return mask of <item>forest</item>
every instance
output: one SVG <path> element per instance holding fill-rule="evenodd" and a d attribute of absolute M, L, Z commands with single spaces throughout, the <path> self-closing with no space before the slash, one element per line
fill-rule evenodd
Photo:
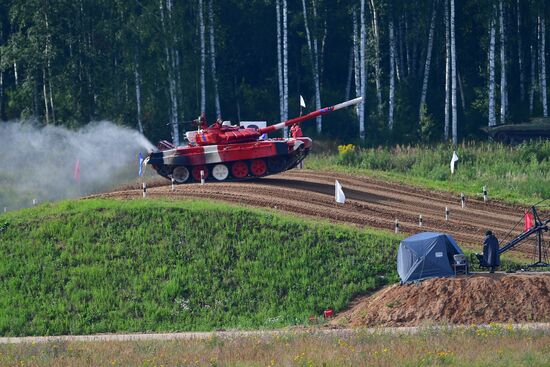
<path fill-rule="evenodd" d="M 542 0 L 314 0 L 185 0 L 0 0 L 0 121 L 31 120 L 41 125 L 53 124 L 77 129 L 92 121 L 107 120 L 137 129 L 152 140 L 170 139 L 178 143 L 184 132 L 193 128 L 191 121 L 204 112 L 210 122 L 219 117 L 235 122 L 243 120 L 266 120 L 271 124 L 300 114 L 300 96 L 304 97 L 307 112 L 361 95 L 365 102 L 357 108 L 304 125 L 304 132 L 312 136 L 349 142 L 368 146 L 450 141 L 455 144 L 468 139 L 488 139 L 480 128 L 506 123 L 517 123 L 548 115 L 546 65 L 548 51 L 546 18 L 550 16 L 550 2 Z"/>

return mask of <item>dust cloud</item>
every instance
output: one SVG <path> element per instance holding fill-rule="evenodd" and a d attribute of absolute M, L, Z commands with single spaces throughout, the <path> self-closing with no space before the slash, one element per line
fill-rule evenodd
<path fill-rule="evenodd" d="M 107 121 L 93 122 L 76 131 L 57 126 L 39 126 L 31 121 L 18 122 L 0 123 L 0 212 L 32 206 L 34 201 L 38 203 L 68 198 L 72 198 L 101 191 L 125 182 L 135 180 L 138 174 L 138 156 L 140 152 L 145 157 L 154 146 L 143 135 L 136 131 Z"/>

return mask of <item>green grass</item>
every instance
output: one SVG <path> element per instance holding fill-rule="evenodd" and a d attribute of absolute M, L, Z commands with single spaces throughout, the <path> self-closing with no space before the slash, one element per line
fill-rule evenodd
<path fill-rule="evenodd" d="M 284 217 L 270 212 L 196 201 L 172 202 L 146 199 L 133 201 L 87 200 L 46 204 L 0 216 L 0 336 L 83 334 L 107 332 L 209 330 L 220 328 L 238 328 L 277 327 L 305 322 L 310 315 L 319 314 L 326 308 L 341 309 L 356 295 L 396 281 L 395 258 L 399 237 L 381 232 Z"/>
<path fill-rule="evenodd" d="M 453 148 L 449 145 L 424 146 L 362 149 L 357 147 L 333 153 L 312 154 L 305 163 L 307 167 L 313 169 L 324 169 L 362 174 L 371 176 L 439 190 L 465 194 L 482 198 L 482 187 L 486 186 L 490 198 L 528 205 L 532 205 L 541 200 L 550 198 L 550 140 L 526 143 L 514 146 L 491 143 L 467 143 L 456 148 L 459 159 L 455 173 L 451 175 L 450 164 Z"/>

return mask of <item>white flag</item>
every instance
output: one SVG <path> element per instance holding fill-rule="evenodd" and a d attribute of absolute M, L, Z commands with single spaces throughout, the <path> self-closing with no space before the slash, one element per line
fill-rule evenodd
<path fill-rule="evenodd" d="M 345 195 L 342 189 L 342 187 L 340 183 L 339 183 L 337 179 L 335 182 L 335 201 L 338 203 L 345 203 Z"/>
<path fill-rule="evenodd" d="M 300 94 L 300 105 L 302 108 L 306 108 L 306 105 L 304 100 L 302 96 Z"/>
<path fill-rule="evenodd" d="M 455 164 L 458 160 L 459 159 L 456 153 L 456 151 L 453 151 L 453 155 L 451 160 L 450 167 L 451 172 L 453 175 L 455 168 Z"/>

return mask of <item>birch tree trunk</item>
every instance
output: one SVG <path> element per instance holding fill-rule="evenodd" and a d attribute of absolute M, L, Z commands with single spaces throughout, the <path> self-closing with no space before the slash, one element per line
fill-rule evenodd
<path fill-rule="evenodd" d="M 360 139 L 364 142 L 366 133 L 365 130 L 365 109 L 366 87 L 367 82 L 366 69 L 366 40 L 367 36 L 366 23 L 366 11 L 365 0 L 361 0 L 360 18 L 360 48 L 359 46 L 360 55 L 359 59 L 360 65 L 360 95 L 364 98 L 362 103 L 360 103 L 359 108 L 360 115 L 359 118 Z"/>
<path fill-rule="evenodd" d="M 389 24 L 389 39 L 390 53 L 389 84 L 389 101 L 388 124 L 388 128 L 391 132 L 393 129 L 394 110 L 395 92 L 395 46 L 394 31 L 393 20 L 390 19 Z"/>
<path fill-rule="evenodd" d="M 489 77 L 488 86 L 488 126 L 490 127 L 496 125 L 495 100 L 495 35 L 496 31 L 495 30 L 494 11 L 492 11 L 490 21 L 490 32 L 489 41 L 488 60 Z"/>
<path fill-rule="evenodd" d="M 314 79 L 315 89 L 316 109 L 320 109 L 321 107 L 320 89 L 319 76 L 318 49 L 318 42 L 317 37 L 314 33 L 313 37 L 312 37 L 308 23 L 307 11 L 306 4 L 305 0 L 302 0 L 305 27 L 310 57 L 310 61 L 312 65 L 313 79 Z M 316 123 L 317 133 L 320 134 L 322 130 L 322 120 L 320 115 L 316 119 Z M 316 4 L 315 0 L 313 0 L 312 4 L 313 8 L 313 13 L 315 19 L 316 16 Z"/>
<path fill-rule="evenodd" d="M 284 113 L 284 86 L 283 82 L 282 61 L 282 42 L 281 19 L 281 0 L 275 0 L 276 12 L 277 39 L 277 61 L 278 81 L 279 97 L 280 117 L 280 121 L 286 121 L 283 119 Z M 286 131 L 286 127 L 284 130 Z"/>
<path fill-rule="evenodd" d="M 210 46 L 210 50 L 211 68 L 212 78 L 214 86 L 214 91 L 216 114 L 217 118 L 221 118 L 221 112 L 220 99 L 218 89 L 218 79 L 216 69 L 216 55 L 215 42 L 214 25 L 213 4 L 213 0 L 210 0 L 208 12 L 209 12 L 209 26 Z"/>
<path fill-rule="evenodd" d="M 144 133 L 143 128 L 141 117 L 141 82 L 140 78 L 138 62 L 137 61 L 137 56 L 134 63 L 135 90 L 136 100 L 137 122 L 138 128 L 140 133 L 142 134 Z"/>
<path fill-rule="evenodd" d="M 201 97 L 200 103 L 201 115 L 206 113 L 206 93 L 205 70 L 206 57 L 205 42 L 205 29 L 203 11 L 203 0 L 199 0 L 199 22 L 200 44 L 200 52 L 201 58 L 200 75 Z"/>
<path fill-rule="evenodd" d="M 171 105 L 170 121 L 172 128 L 172 136 L 173 142 L 177 147 L 179 144 L 178 108 L 175 79 L 172 44 L 171 40 L 173 36 L 171 31 L 173 27 L 169 27 L 167 31 L 163 0 L 160 0 L 161 23 L 165 42 L 165 50 L 166 62 L 168 73 L 167 73 L 169 88 L 169 94 Z M 166 5 L 168 20 L 171 20 L 171 9 L 172 5 L 171 0 L 167 0 Z"/>
<path fill-rule="evenodd" d="M 403 44 L 403 36 L 404 38 L 403 29 L 403 16 L 401 16 L 399 22 L 397 33 L 399 42 L 397 47 L 398 53 L 397 60 L 398 58 L 397 67 L 397 76 L 399 81 L 403 78 L 405 77 L 404 69 Z"/>
<path fill-rule="evenodd" d="M 361 65 L 360 57 L 360 53 L 359 46 L 360 42 L 359 37 L 359 33 L 357 19 L 357 12 L 355 8 L 353 8 L 353 46 L 354 62 L 354 66 L 355 96 L 358 97 L 361 95 L 361 74 L 360 63 Z M 359 124 L 361 120 L 360 117 L 361 113 L 360 110 L 362 103 L 355 106 Z"/>
<path fill-rule="evenodd" d="M 13 62 L 14 72 L 14 77 L 15 85 L 17 88 L 18 84 L 18 76 L 17 65 L 16 61 Z"/>
<path fill-rule="evenodd" d="M 501 75 L 501 84 L 500 82 L 501 94 L 500 119 L 501 124 L 505 124 L 507 117 L 507 107 L 508 103 L 507 92 L 507 76 L 506 71 L 507 67 L 506 52 L 505 31 L 504 20 L 504 13 L 503 0 L 499 0 L 499 15 L 500 37 L 500 53 Z"/>
<path fill-rule="evenodd" d="M 540 79 L 541 99 L 543 110 L 543 117 L 548 117 L 547 92 L 546 77 L 545 54 L 546 53 L 545 48 L 545 18 L 544 13 L 539 17 L 540 31 L 540 48 L 539 52 L 540 64 L 540 73 L 539 71 Z"/>
<path fill-rule="evenodd" d="M 374 63 L 375 69 L 375 76 L 376 92 L 378 104 L 378 112 L 379 116 L 382 116 L 382 106 L 381 83 L 380 52 L 380 40 L 378 24 L 378 19 L 377 12 L 374 0 L 370 0 L 370 4 L 372 9 L 373 15 L 373 19 L 372 19 L 374 34 L 375 42 L 375 59 Z"/>
<path fill-rule="evenodd" d="M 45 66 L 42 67 L 43 87 L 43 93 L 45 112 L 45 122 L 47 126 L 49 123 L 49 111 L 48 98 L 46 89 L 46 82 L 47 84 L 46 75 Z"/>
<path fill-rule="evenodd" d="M 283 44 L 282 51 L 283 67 L 282 65 L 283 73 L 283 112 L 282 121 L 287 121 L 289 112 L 288 105 L 288 45 L 288 13 L 287 0 L 283 0 L 282 3 L 283 6 L 282 11 L 283 25 L 282 23 L 283 32 L 283 36 L 282 42 Z M 286 139 L 288 136 L 288 129 L 284 128 L 283 134 Z"/>
<path fill-rule="evenodd" d="M 537 57 L 536 52 L 532 44 L 530 45 L 531 67 L 530 79 L 529 92 L 529 115 L 532 116 L 534 111 L 534 92 L 536 85 L 536 75 L 535 77 L 536 69 L 536 61 L 535 61 Z"/>
<path fill-rule="evenodd" d="M 445 14 L 444 19 L 445 23 L 446 55 L 445 83 L 445 117 L 444 134 L 444 138 L 446 141 L 449 139 L 450 121 L 450 99 L 451 77 L 451 59 L 450 36 L 450 30 L 449 9 L 449 5 L 448 7 L 449 0 L 444 0 L 445 2 L 444 8 Z"/>
<path fill-rule="evenodd" d="M 451 47 L 451 81 L 452 85 L 451 90 L 452 120 L 452 140 L 454 145 L 457 145 L 458 141 L 457 124 L 458 124 L 457 117 L 457 106 L 456 93 L 457 83 L 456 60 L 456 53 L 455 30 L 455 1 L 451 0 L 450 19 Z"/>
<path fill-rule="evenodd" d="M 525 99 L 525 76 L 523 62 L 523 53 L 522 38 L 521 27 L 522 29 L 521 15 L 520 0 L 517 0 L 516 4 L 517 16 L 517 26 L 518 58 L 518 62 L 520 82 L 520 102 L 523 102 Z"/>
<path fill-rule="evenodd" d="M 424 72 L 422 88 L 420 104 L 419 111 L 419 124 L 422 119 L 423 115 L 426 110 L 426 102 L 427 90 L 430 68 L 431 62 L 431 58 L 433 43 L 433 38 L 435 26 L 436 7 L 434 1 L 433 7 L 429 33 L 428 38 L 428 44 Z"/>
<path fill-rule="evenodd" d="M 354 46 L 351 46 L 350 49 L 348 67 L 348 72 L 346 85 L 345 94 L 345 100 L 349 100 L 350 99 L 351 91 L 351 84 L 353 75 L 354 63 Z M 356 32 L 356 29 L 354 29 L 354 32 Z"/>

